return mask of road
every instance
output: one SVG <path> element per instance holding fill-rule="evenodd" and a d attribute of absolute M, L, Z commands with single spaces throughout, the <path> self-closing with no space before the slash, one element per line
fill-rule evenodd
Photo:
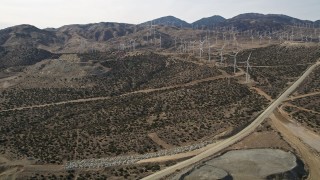
<path fill-rule="evenodd" d="M 217 80 L 220 79 L 228 78 L 232 78 L 244 75 L 244 71 L 241 70 L 241 71 L 233 76 L 229 75 L 222 75 L 195 80 L 184 84 L 180 84 L 169 86 L 157 88 L 153 88 L 140 90 L 126 93 L 119 96 L 126 96 L 131 94 L 144 93 L 149 93 L 157 91 L 170 90 L 170 89 L 186 87 L 195 85 L 200 83 Z M 42 108 L 50 106 L 61 105 L 74 103 L 91 102 L 91 101 L 106 100 L 112 98 L 108 96 L 105 97 L 99 97 L 87 98 L 72 100 L 44 104 L 27 106 L 14 108 L 10 109 L 0 110 L 0 112 L 4 112 L 29 109 L 36 108 Z"/>
<path fill-rule="evenodd" d="M 274 113 L 270 116 L 272 124 L 271 125 L 280 132 L 284 139 L 294 148 L 298 151 L 301 156 L 303 161 L 307 165 L 309 173 L 308 178 L 310 180 L 318 180 L 320 176 L 320 157 L 312 149 L 305 145 L 307 144 L 303 137 L 299 137 L 299 133 L 295 132 L 298 130 L 299 132 L 299 129 L 295 129 L 295 130 L 288 128 L 288 124 L 290 126 L 289 120 L 281 113 L 278 111 L 274 111 Z M 313 138 L 308 137 L 308 141 L 312 140 Z M 318 143 L 317 141 L 316 139 L 316 143 Z"/>
<path fill-rule="evenodd" d="M 247 136 L 255 130 L 264 120 L 265 119 L 270 116 L 277 107 L 285 100 L 286 100 L 289 95 L 294 92 L 294 91 L 304 80 L 320 63 L 320 62 L 317 62 L 317 63 L 308 68 L 303 75 L 282 94 L 271 104 L 269 105 L 267 109 L 258 116 L 252 123 L 237 134 L 218 143 L 217 144 L 209 145 L 210 146 L 208 150 L 192 158 L 160 171 L 153 174 L 147 177 L 143 178 L 145 180 L 149 180 L 160 179 L 165 177 L 173 173 L 191 165 L 215 154 L 224 149 L 237 142 Z"/>
<path fill-rule="evenodd" d="M 304 94 L 291 97 L 290 97 L 285 101 L 291 101 L 302 98 L 313 96 L 319 95 L 320 93 L 320 92 L 311 92 L 313 93 Z"/>

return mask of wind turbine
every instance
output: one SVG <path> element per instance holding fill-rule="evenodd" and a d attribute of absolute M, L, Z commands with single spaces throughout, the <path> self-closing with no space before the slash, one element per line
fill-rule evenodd
<path fill-rule="evenodd" d="M 181 53 L 183 53 L 184 47 L 183 48 L 184 44 L 183 46 L 183 40 L 184 39 L 180 38 L 180 47 L 179 45 Z"/>
<path fill-rule="evenodd" d="M 234 47 L 235 45 L 237 49 L 238 46 L 238 43 L 236 35 L 236 33 L 234 33 L 233 35 Z"/>
<path fill-rule="evenodd" d="M 162 47 L 162 42 L 161 33 L 159 33 L 160 35 L 160 50 Z"/>
<path fill-rule="evenodd" d="M 134 51 L 135 51 L 136 45 L 136 39 L 133 39 L 133 44 L 132 42 L 133 50 Z"/>
<path fill-rule="evenodd" d="M 217 49 L 220 51 L 221 60 L 220 61 L 221 66 L 223 62 L 223 50 L 225 46 L 224 44 L 223 47 L 221 49 Z"/>
<path fill-rule="evenodd" d="M 253 45 L 253 41 L 254 39 L 253 34 L 250 38 L 252 42 L 252 46 Z"/>
<path fill-rule="evenodd" d="M 283 38 L 280 34 L 279 38 L 280 44 L 282 42 Z"/>
<path fill-rule="evenodd" d="M 249 62 L 252 52 L 249 54 L 249 56 L 246 62 L 246 83 L 248 83 L 250 79 L 249 71 L 249 67 L 251 71 L 252 69 L 249 63 Z"/>
<path fill-rule="evenodd" d="M 195 46 L 194 48 L 196 41 L 192 41 L 190 42 L 192 45 L 192 54 L 194 54 L 194 52 Z"/>
<path fill-rule="evenodd" d="M 271 36 L 267 37 L 269 38 L 269 45 L 271 42 L 272 37 Z"/>
<path fill-rule="evenodd" d="M 185 39 L 184 41 L 184 52 L 187 53 L 188 53 L 188 43 Z"/>
<path fill-rule="evenodd" d="M 209 61 L 211 61 L 211 51 L 210 44 L 210 40 L 208 40 L 208 49 L 209 47 L 208 51 Z"/>
<path fill-rule="evenodd" d="M 294 35 L 291 35 L 290 37 L 290 41 L 293 41 L 294 39 Z"/>
<path fill-rule="evenodd" d="M 305 41 L 308 42 L 309 40 L 308 41 L 308 36 L 306 34 L 305 39 Z"/>
<path fill-rule="evenodd" d="M 227 40 L 225 32 L 223 32 L 223 39 L 225 45 Z"/>
<path fill-rule="evenodd" d="M 301 34 L 301 41 L 303 42 L 304 41 L 304 37 L 302 33 Z"/>
<path fill-rule="evenodd" d="M 240 52 L 236 51 L 238 52 L 235 52 L 235 55 L 231 55 L 233 58 L 234 56 L 234 67 L 233 65 L 234 69 L 234 75 L 236 73 L 237 61 L 236 57 L 237 59 L 237 54 Z"/>
<path fill-rule="evenodd" d="M 260 44 L 260 46 L 263 38 L 261 34 L 259 37 Z"/>
<path fill-rule="evenodd" d="M 203 49 L 203 45 L 205 41 L 206 40 L 201 41 L 201 37 L 199 43 L 200 55 L 200 59 L 202 57 Z"/>

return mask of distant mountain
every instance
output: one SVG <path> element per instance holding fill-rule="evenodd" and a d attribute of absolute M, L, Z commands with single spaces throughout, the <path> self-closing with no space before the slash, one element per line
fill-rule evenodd
<path fill-rule="evenodd" d="M 125 36 L 129 34 L 134 33 L 135 30 L 134 25 L 130 24 L 120 23 L 105 22 L 101 22 L 101 23 L 88 24 L 82 25 L 67 25 L 56 29 L 56 34 L 59 36 L 64 36 L 67 40 L 71 36 L 76 34 L 77 35 L 93 41 L 106 41 L 112 38 L 117 37 Z"/>
<path fill-rule="evenodd" d="M 173 25 L 177 27 L 193 27 L 201 28 L 224 27 L 235 27 L 239 30 L 243 31 L 247 30 L 264 31 L 275 30 L 279 30 L 289 25 L 312 23 L 312 21 L 302 20 L 285 15 L 277 14 L 270 14 L 248 13 L 244 13 L 246 14 L 241 14 L 229 19 L 226 19 L 220 16 L 216 15 L 211 17 L 203 18 L 194 22 L 191 24 L 187 23 L 187 22 L 172 16 L 167 16 L 156 19 L 143 23 L 141 25 L 152 24 L 151 23 L 158 25 L 160 24 L 165 25 Z M 315 22 L 315 24 L 319 24 L 319 22 Z"/>
<path fill-rule="evenodd" d="M 158 34 L 154 33 L 153 38 L 159 39 L 160 33 L 163 41 L 163 47 L 171 47 L 172 43 L 171 39 L 181 32 L 177 32 L 181 26 L 185 28 L 197 27 L 197 28 L 228 27 L 235 27 L 240 31 L 252 30 L 257 31 L 263 31 L 280 30 L 289 25 L 293 25 L 298 24 L 303 25 L 307 24 L 311 25 L 314 23 L 315 27 L 320 27 L 320 20 L 315 22 L 302 20 L 285 15 L 269 14 L 247 13 L 241 14 L 232 18 L 228 19 L 216 15 L 211 17 L 203 18 L 190 24 L 187 22 L 173 16 L 167 16 L 156 19 L 137 25 L 121 23 L 108 22 L 104 22 L 88 24 L 80 24 L 66 25 L 59 28 L 52 28 L 40 29 L 31 25 L 19 25 L 0 30 L 0 35 L 1 59 L 5 58 L 5 64 L 9 63 L 11 57 L 14 57 L 14 53 L 22 49 L 29 51 L 24 54 L 33 54 L 39 52 L 34 49 L 42 49 L 46 51 L 56 53 L 85 52 L 97 50 L 103 51 L 106 49 L 118 48 L 120 45 L 128 47 L 132 46 L 132 41 L 136 39 L 137 46 L 144 47 L 148 37 L 146 27 L 140 25 L 149 25 L 153 24 L 160 25 L 170 25 L 170 27 L 166 26 L 157 27 Z M 7 56 L 3 54 L 12 53 Z M 41 56 L 41 58 L 46 56 Z"/>
<path fill-rule="evenodd" d="M 23 46 L 34 47 L 40 44 L 46 46 L 48 46 L 52 44 L 57 43 L 58 40 L 55 33 L 53 32 L 48 31 L 39 29 L 34 26 L 28 25 L 17 25 L 19 26 L 15 26 L 0 30 L 0 45 L 3 46 L 19 46 L 19 47 Z"/>
<path fill-rule="evenodd" d="M 227 20 L 224 17 L 216 15 L 213 16 L 205 18 L 203 18 L 192 23 L 193 26 L 200 26 L 198 27 L 206 26 L 210 27 L 211 26 L 216 26 L 216 25 L 225 21 Z"/>
<path fill-rule="evenodd" d="M 255 13 L 248 13 L 244 14 L 241 14 L 225 21 L 225 22 L 220 23 L 219 26 L 231 26 L 235 27 L 239 30 L 253 30 L 260 31 L 273 30 L 271 29 L 277 30 L 282 29 L 286 26 L 289 25 L 293 25 L 297 23 L 312 23 L 312 21 L 306 21 L 295 18 L 289 16 L 277 14 L 267 14 L 267 15 Z"/>
<path fill-rule="evenodd" d="M 80 25 L 67 25 L 56 29 L 52 28 L 42 29 L 38 29 L 37 27 L 30 25 L 21 25 L 15 26 L 0 30 L 0 46 L 6 47 L 17 48 L 38 48 L 43 49 L 48 51 L 52 51 L 56 52 L 65 49 L 72 49 L 73 51 L 79 47 L 83 41 L 86 45 L 95 42 L 105 42 L 113 38 L 117 38 L 131 34 L 138 30 L 134 25 L 127 24 L 121 23 L 111 23 L 99 23 Z M 85 48 L 89 48 L 88 46 Z"/>
<path fill-rule="evenodd" d="M 163 17 L 152 20 L 142 23 L 141 25 L 151 25 L 151 23 L 154 25 L 169 25 L 179 27 L 191 27 L 191 24 L 190 24 L 185 21 L 180 19 L 173 16 L 167 16 Z"/>
<path fill-rule="evenodd" d="M 195 25 L 194 26 L 198 25 L 197 27 L 201 28 L 206 27 L 206 28 L 217 27 L 235 27 L 239 30 L 241 31 L 250 30 L 262 31 L 277 30 L 283 29 L 285 26 L 299 24 L 314 23 L 311 21 L 301 20 L 299 19 L 284 15 L 278 14 L 265 14 L 267 15 L 256 13 L 244 13 L 246 14 L 241 14 L 229 19 L 224 19 L 223 17 L 219 16 L 214 16 L 207 18 L 203 18 L 191 24 Z"/>

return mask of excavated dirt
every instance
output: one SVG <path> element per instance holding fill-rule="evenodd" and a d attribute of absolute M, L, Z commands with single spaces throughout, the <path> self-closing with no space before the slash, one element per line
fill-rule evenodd
<path fill-rule="evenodd" d="M 187 175 L 184 179 L 196 179 L 200 179 L 204 177 L 209 177 L 214 174 L 220 179 L 225 178 L 226 180 L 227 174 L 222 172 L 228 172 L 233 179 L 241 179 L 245 180 L 250 179 L 262 179 L 268 176 L 285 172 L 293 170 L 297 165 L 297 158 L 290 152 L 286 152 L 281 150 L 267 149 L 252 149 L 248 150 L 238 150 L 230 151 L 221 156 L 205 162 L 205 166 L 200 167 Z"/>

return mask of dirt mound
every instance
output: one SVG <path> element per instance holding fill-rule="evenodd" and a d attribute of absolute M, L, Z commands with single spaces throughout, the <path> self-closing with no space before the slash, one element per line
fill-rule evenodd
<path fill-rule="evenodd" d="M 194 170 L 190 173 L 183 179 L 189 179 L 189 177 L 197 177 L 201 179 L 201 177 L 213 176 L 214 175 L 220 177 L 222 171 L 228 172 L 233 178 L 238 179 L 261 179 L 271 175 L 276 174 L 292 171 L 297 165 L 297 158 L 290 152 L 286 152 L 281 150 L 267 149 L 253 149 L 249 150 L 240 150 L 230 151 L 221 156 L 208 161 L 202 166 Z M 226 173 L 224 177 L 227 177 Z"/>
<path fill-rule="evenodd" d="M 26 69 L 25 71 L 26 75 L 34 75 L 36 74 L 40 76 L 57 77 L 57 76 L 62 77 L 74 77 L 74 78 L 86 76 L 91 75 L 100 75 L 105 73 L 109 71 L 109 69 L 102 66 L 98 63 L 88 62 L 80 62 L 80 60 L 77 56 L 71 55 L 67 56 L 62 56 L 58 59 L 51 59 L 45 60 L 27 68 Z"/>

